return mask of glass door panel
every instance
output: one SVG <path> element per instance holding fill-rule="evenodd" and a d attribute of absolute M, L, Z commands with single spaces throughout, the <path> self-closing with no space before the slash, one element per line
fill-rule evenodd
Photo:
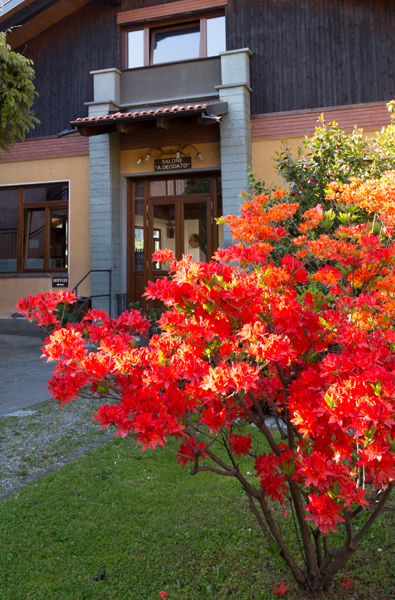
<path fill-rule="evenodd" d="M 197 202 L 195 203 L 185 203 L 183 207 L 183 235 L 184 239 L 183 246 L 183 253 L 191 255 L 193 262 L 208 262 L 208 244 L 209 238 L 208 225 L 207 202 Z"/>
<path fill-rule="evenodd" d="M 152 254 L 159 249 L 172 251 L 175 257 L 180 260 L 183 254 L 192 255 L 193 262 L 209 262 L 217 242 L 218 235 L 214 220 L 217 215 L 217 203 L 220 197 L 217 175 L 189 178 L 184 175 L 158 179 L 147 179 L 133 182 L 130 188 L 130 201 L 132 212 L 131 226 L 129 230 L 130 255 L 130 291 L 131 299 L 141 302 L 143 308 L 160 306 L 159 301 L 146 301 L 143 294 L 148 281 L 155 281 L 168 275 L 165 264 L 158 261 L 152 263 Z"/>
<path fill-rule="evenodd" d="M 134 183 L 134 271 L 143 271 L 144 267 L 144 187 L 143 182 Z"/>
<path fill-rule="evenodd" d="M 218 177 L 217 180 L 217 217 L 223 217 L 222 189 L 222 182 L 221 177 Z M 221 224 L 217 226 L 218 237 L 217 244 L 218 246 L 224 243 L 224 226 L 225 225 Z"/>
<path fill-rule="evenodd" d="M 68 248 L 67 244 L 68 236 L 68 208 L 50 209 L 50 243 L 49 264 L 49 268 L 54 269 L 68 269 Z"/>
<path fill-rule="evenodd" d="M 159 249 L 168 249 L 173 251 L 174 255 L 176 255 L 176 204 L 154 204 L 152 207 L 152 253 Z M 165 271 L 166 269 L 163 263 L 156 262 L 152 264 L 153 271 Z"/>

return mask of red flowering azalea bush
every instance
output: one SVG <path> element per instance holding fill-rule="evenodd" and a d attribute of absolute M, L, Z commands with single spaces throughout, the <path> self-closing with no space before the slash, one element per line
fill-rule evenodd
<path fill-rule="evenodd" d="M 210 263 L 193 263 L 188 255 L 177 261 L 168 250 L 155 252 L 153 260 L 167 263 L 171 277 L 148 283 L 147 298 L 162 300 L 168 309 L 160 319 L 161 335 L 153 337 L 147 349 L 134 347 L 133 334 L 146 332 L 150 324 L 136 310 L 111 320 L 102 310 L 90 310 L 80 323 L 59 329 L 53 319 L 55 305 L 68 299 L 48 293 L 20 300 L 17 308 L 32 321 L 55 329 L 45 342 L 44 354 L 57 365 L 49 383 L 52 396 L 67 403 L 88 387 L 106 400 L 95 416 L 102 426 L 117 425 L 117 435 L 135 434 L 143 449 L 166 446 L 171 436 L 178 440 L 177 462 L 194 475 L 204 470 L 237 479 L 247 494 L 249 505 L 265 538 L 287 564 L 297 582 L 312 591 L 328 588 L 389 500 L 395 477 L 395 245 L 393 241 L 393 218 L 395 207 L 394 174 L 386 174 L 380 182 L 354 182 L 344 188 L 333 185 L 327 198 L 336 210 L 349 201 L 369 212 L 372 221 L 359 225 L 342 225 L 332 236 L 319 232 L 324 213 L 320 205 L 306 212 L 296 238 L 289 235 L 297 205 L 288 203 L 282 192 L 245 201 L 241 216 L 225 217 L 236 241 L 232 247 L 219 249 Z M 291 512 L 299 536 L 302 562 L 282 534 L 276 503 Z M 270 452 L 257 454 L 248 427 L 251 423 L 267 441 Z M 242 468 L 241 456 L 249 455 L 255 460 L 256 484 Z M 286 432 L 280 443 L 266 422 L 274 414 Z M 368 516 L 357 532 L 352 522 L 364 510 Z M 87 349 L 87 339 L 97 347 L 93 353 Z"/>

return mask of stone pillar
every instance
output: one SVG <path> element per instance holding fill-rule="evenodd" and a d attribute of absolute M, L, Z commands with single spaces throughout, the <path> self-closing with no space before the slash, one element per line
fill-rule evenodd
<path fill-rule="evenodd" d="M 91 71 L 90 74 L 93 75 L 94 95 L 94 102 L 112 103 L 119 106 L 120 100 L 120 91 L 121 71 L 115 68 L 114 68 L 95 71 Z"/>
<path fill-rule="evenodd" d="M 239 214 L 242 201 L 240 197 L 241 191 L 248 189 L 248 167 L 252 165 L 252 153 L 250 115 L 250 95 L 251 91 L 250 82 L 249 57 L 252 53 L 248 48 L 238 50 L 228 51 L 221 54 L 221 66 L 222 84 L 218 86 L 220 101 L 228 103 L 228 113 L 222 117 L 220 126 L 221 146 L 221 166 L 223 211 L 224 215 L 231 214 Z M 231 242 L 230 231 L 224 230 L 224 245 L 228 246 Z"/>
<path fill-rule="evenodd" d="M 121 214 L 120 165 L 119 132 L 89 137 L 90 170 L 90 205 L 91 227 L 91 269 L 111 269 L 112 275 L 112 316 L 116 316 L 115 294 L 120 293 L 121 282 Z M 120 73 L 116 68 L 103 71 L 93 72 L 94 78 L 94 102 L 89 103 L 89 116 L 100 116 L 118 109 L 119 97 L 119 81 Z M 92 273 L 92 295 L 109 294 L 109 278 L 108 273 Z M 92 307 L 109 310 L 109 297 L 99 298 L 92 299 Z"/>

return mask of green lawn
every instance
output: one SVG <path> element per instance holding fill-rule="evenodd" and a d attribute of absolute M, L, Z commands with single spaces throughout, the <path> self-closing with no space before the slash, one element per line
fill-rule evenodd
<path fill-rule="evenodd" d="M 281 562 L 265 550 L 265 542 L 257 530 L 243 493 L 235 480 L 206 473 L 192 477 L 175 464 L 174 457 L 161 449 L 141 453 L 139 445 L 132 440 L 115 439 L 103 444 L 80 459 L 14 494 L 0 504 L 0 600 L 95 600 L 99 599 L 144 600 L 158 599 L 160 590 L 167 590 L 170 600 L 230 599 L 251 600 L 273 598 L 272 587 L 283 579 L 292 586 L 284 598 L 293 599 L 302 597 Z M 329 598 L 384 600 L 395 590 L 395 569 L 394 512 L 388 512 L 363 545 L 361 552 L 354 558 L 355 574 L 350 567 L 339 578 L 340 582 L 346 573 L 354 582 L 354 590 L 348 590 L 339 585 Z M 92 581 L 91 577 L 102 571 L 105 566 L 106 576 L 102 581 Z M 290 522 L 284 521 L 284 528 L 290 527 Z"/>

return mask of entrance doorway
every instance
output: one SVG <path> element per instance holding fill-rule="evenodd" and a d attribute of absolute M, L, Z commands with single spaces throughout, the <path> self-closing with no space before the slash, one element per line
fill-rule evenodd
<path fill-rule="evenodd" d="M 164 264 L 152 262 L 151 254 L 158 249 L 171 249 L 178 260 L 185 254 L 190 254 L 194 262 L 208 262 L 218 246 L 223 240 L 222 228 L 216 225 L 215 218 L 222 215 L 222 200 L 219 174 L 198 175 L 190 176 L 129 180 L 128 197 L 128 278 L 129 296 L 132 301 L 139 301 L 143 308 L 147 309 L 147 303 L 142 297 L 148 281 L 157 279 L 168 275 Z"/>

